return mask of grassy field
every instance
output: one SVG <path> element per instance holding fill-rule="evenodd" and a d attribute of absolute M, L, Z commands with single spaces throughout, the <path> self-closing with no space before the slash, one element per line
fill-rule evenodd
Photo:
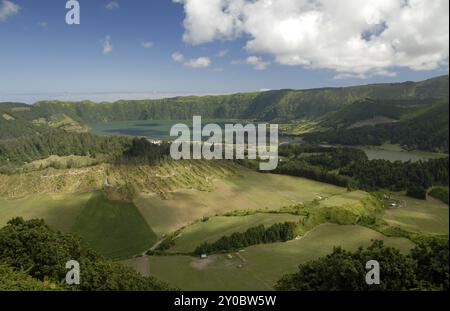
<path fill-rule="evenodd" d="M 404 162 L 409 161 L 416 162 L 421 160 L 425 160 L 439 158 L 448 157 L 448 154 L 442 153 L 437 153 L 421 151 L 416 150 L 412 151 L 407 151 L 402 149 L 399 145 L 389 144 L 385 144 L 381 146 L 362 147 L 361 149 L 367 154 L 369 160 L 378 159 L 382 159 L 390 161 L 400 161 Z"/>
<path fill-rule="evenodd" d="M 449 234 L 449 206 L 438 200 L 430 197 L 426 200 L 419 200 L 405 196 L 397 195 L 392 197 L 403 203 L 401 208 L 392 208 L 385 211 L 383 218 L 389 223 L 396 226 L 402 227 L 408 230 L 423 232 L 442 234 Z"/>
<path fill-rule="evenodd" d="M 31 196 L 23 199 L 13 200 L 0 199 L 0 227 L 4 226 L 9 220 L 15 217 L 22 217 L 26 219 L 43 219 L 51 228 L 68 233 L 75 233 L 81 237 L 96 250 L 105 256 L 115 258 L 135 255 L 143 252 L 152 246 L 156 241 L 156 236 L 133 204 L 106 200 L 100 192 L 95 193 L 75 194 L 46 194 Z"/>
<path fill-rule="evenodd" d="M 384 240 L 387 245 L 399 248 L 404 252 L 408 252 L 414 245 L 409 240 L 402 238 L 388 238 L 373 230 L 358 226 L 342 226 L 330 224 L 325 224 L 317 227 L 300 239 L 283 243 L 277 243 L 252 246 L 237 254 L 231 253 L 231 260 L 226 254 L 210 256 L 207 260 L 186 256 L 154 256 L 129 260 L 124 263 L 140 269 L 147 263 L 149 273 L 169 282 L 173 285 L 185 290 L 271 290 L 275 282 L 285 274 L 295 272 L 299 264 L 325 255 L 331 252 L 334 246 L 341 246 L 349 250 L 354 250 L 361 246 L 367 246 L 375 239 Z"/>
<path fill-rule="evenodd" d="M 171 232 L 206 216 L 210 216 L 236 210 L 250 210 L 267 208 L 274 209 L 299 203 L 308 202 L 320 196 L 324 198 L 336 194 L 346 192 L 343 188 L 302 178 L 269 174 L 262 174 L 242 168 L 238 173 L 238 175 L 216 180 L 214 189 L 208 192 L 193 190 L 180 190 L 172 192 L 170 198 L 165 200 L 155 195 L 140 195 L 134 202 L 152 229 L 159 235 Z"/>
<path fill-rule="evenodd" d="M 141 253 L 150 248 L 156 241 L 156 236 L 137 209 L 132 203 L 116 201 L 109 201 L 101 193 L 95 193 L 81 213 L 77 218 L 72 231 L 79 236 L 94 249 L 104 256 L 112 258 L 123 258 Z"/>
<path fill-rule="evenodd" d="M 0 227 L 2 227 L 11 219 L 15 217 L 22 217 L 27 220 L 37 218 L 44 219 L 49 226 L 63 232 L 71 232 L 75 223 L 76 219 L 92 196 L 91 192 L 83 194 L 73 194 L 69 195 L 63 194 L 49 194 L 35 195 L 16 200 L 10 200 L 0 199 Z"/>
<path fill-rule="evenodd" d="M 337 195 L 326 198 L 320 201 L 320 206 L 325 207 L 331 207 L 340 206 L 346 204 L 357 204 L 363 199 L 367 198 L 368 196 L 367 192 L 361 191 L 353 191 L 351 192 L 347 192 Z"/>
<path fill-rule="evenodd" d="M 301 217 L 288 214 L 273 214 L 259 213 L 254 215 L 242 216 L 232 216 L 228 217 L 222 216 L 211 218 L 203 222 L 201 221 L 186 228 L 182 231 L 179 237 L 175 239 L 175 246 L 170 249 L 169 252 L 181 252 L 186 253 L 194 251 L 196 247 L 205 242 L 212 243 L 216 241 L 223 236 L 227 236 L 237 232 L 243 232 L 252 227 L 260 225 L 270 226 L 276 223 L 291 222 L 298 222 L 301 218 Z"/>

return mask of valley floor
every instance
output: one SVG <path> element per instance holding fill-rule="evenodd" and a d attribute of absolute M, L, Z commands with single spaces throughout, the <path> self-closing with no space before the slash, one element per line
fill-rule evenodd
<path fill-rule="evenodd" d="M 81 193 L 70 183 L 74 177 L 62 171 L 57 177 L 54 170 L 50 169 L 51 177 L 45 178 L 50 191 L 37 195 L 25 195 L 18 199 L 0 199 L 0 227 L 13 217 L 42 218 L 53 228 L 81 236 L 92 248 L 107 257 L 115 259 L 133 267 L 142 274 L 155 276 L 181 289 L 188 290 L 272 290 L 276 281 L 286 273 L 295 272 L 299 264 L 329 254 L 337 245 L 349 250 L 370 245 L 372 240 L 383 240 L 389 246 L 396 247 L 406 254 L 415 244 L 406 237 L 388 237 L 376 230 L 354 224 L 348 217 L 365 209 L 370 196 L 364 191 L 349 192 L 343 188 L 302 178 L 258 173 L 236 165 L 211 164 L 207 167 L 192 163 L 178 163 L 149 169 L 128 171 L 124 168 L 97 166 L 82 169 L 78 179 L 78 183 L 105 186 L 105 175 L 109 187 L 123 185 L 122 177 L 134 182 L 144 189 L 131 201 L 114 199 L 108 192 L 93 188 L 89 191 Z M 426 201 L 415 200 L 396 193 L 393 198 L 404 203 L 400 208 L 386 208 L 377 215 L 391 226 L 418 233 L 448 235 L 449 206 L 431 198 Z M 197 246 L 204 242 L 211 243 L 226 235 L 243 231 L 261 224 L 266 226 L 287 221 L 305 224 L 305 231 L 294 240 L 288 242 L 254 245 L 241 250 L 222 254 L 213 254 L 204 260 L 191 255 Z M 152 256 L 142 255 L 159 241 L 163 240 L 175 233 L 174 246 L 166 251 L 164 256 Z M 324 210 L 323 218 L 304 223 L 305 219 L 301 214 L 295 215 L 295 207 L 307 205 L 312 203 L 313 210 Z M 9 176 L 11 189 L 18 189 L 30 180 L 25 177 Z M 46 171 L 30 173 L 31 180 L 37 181 L 47 175 Z M 12 193 L 5 188 L 7 184 L 3 179 L 3 194 Z M 53 189 L 61 189 L 55 194 Z M 100 177 L 94 172 L 101 172 Z"/>
<path fill-rule="evenodd" d="M 143 273 L 153 275 L 178 287 L 183 290 L 222 290 L 226 291 L 237 290 L 272 290 L 275 283 L 285 274 L 295 272 L 299 264 L 329 254 L 334 247 L 341 246 L 348 250 L 355 250 L 360 246 L 369 246 L 372 240 L 384 240 L 386 245 L 398 248 L 407 253 L 414 244 L 405 238 L 388 238 L 373 230 L 359 226 L 344 226 L 332 224 L 324 224 L 315 228 L 303 237 L 296 240 L 286 242 L 252 246 L 238 252 L 213 255 L 205 259 L 183 255 L 167 256 L 150 256 L 130 259 L 123 263 L 133 266 Z"/>

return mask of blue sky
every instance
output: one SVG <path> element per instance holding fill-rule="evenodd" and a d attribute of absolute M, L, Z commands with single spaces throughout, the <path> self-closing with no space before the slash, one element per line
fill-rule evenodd
<path fill-rule="evenodd" d="M 404 64 L 389 66 L 387 74 L 381 73 L 379 68 L 362 69 L 362 72 L 347 74 L 348 68 L 344 68 L 344 75 L 339 79 L 336 65 L 323 65 L 318 61 L 316 66 L 291 65 L 277 58 L 283 53 L 269 48 L 248 48 L 248 43 L 254 37 L 261 41 L 250 27 L 238 31 L 233 35 L 217 32 L 212 36 L 203 36 L 195 25 L 183 26 L 183 20 L 189 16 L 197 20 L 197 11 L 188 9 L 189 0 L 181 0 L 179 4 L 168 0 L 134 1 L 117 0 L 118 8 L 107 9 L 110 0 L 80 0 L 81 10 L 81 25 L 71 25 L 65 24 L 65 0 L 12 0 L 8 1 L 20 7 L 19 11 L 0 19 L 0 100 L 12 100 L 32 102 L 33 100 L 66 96 L 76 99 L 76 94 L 101 93 L 93 99 L 116 99 L 103 94 L 114 93 L 119 97 L 152 97 L 151 93 L 168 95 L 198 93 L 226 93 L 267 89 L 293 88 L 298 89 L 332 86 L 342 86 L 380 82 L 390 82 L 410 80 L 419 80 L 448 73 L 448 50 L 443 52 L 447 59 L 447 65 L 418 70 Z M 109 35 L 112 45 L 111 51 L 104 53 L 102 45 Z M 182 60 L 174 61 L 172 54 L 176 52 L 184 56 Z M 201 57 L 209 59 L 206 65 L 195 61 Z M 0 17 L 5 2 L 0 0 Z M 189 33 L 191 37 L 182 39 L 184 33 Z M 219 27 L 214 24 L 203 27 Z"/>

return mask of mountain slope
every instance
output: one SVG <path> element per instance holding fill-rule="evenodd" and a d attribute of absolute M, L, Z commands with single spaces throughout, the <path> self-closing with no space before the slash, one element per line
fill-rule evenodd
<path fill-rule="evenodd" d="M 367 98 L 389 102 L 397 106 L 408 106 L 427 105 L 435 102 L 440 99 L 448 99 L 449 95 L 448 86 L 448 76 L 442 76 L 420 82 L 411 82 L 388 84 L 380 84 L 340 88 L 328 88 L 305 90 L 283 90 L 253 93 L 245 93 L 229 95 L 199 97 L 195 96 L 153 100 L 123 100 L 112 103 L 103 103 L 97 104 L 89 101 L 77 102 L 43 101 L 31 106 L 29 110 L 16 112 L 23 118 L 31 121 L 41 118 L 50 119 L 53 115 L 62 114 L 78 122 L 88 124 L 93 122 L 157 119 L 190 119 L 194 115 L 201 115 L 206 118 L 254 119 L 271 121 L 280 120 L 286 121 L 309 117 L 317 117 L 340 109 L 357 101 L 363 100 Z"/>
<path fill-rule="evenodd" d="M 328 116 L 321 125 L 325 127 L 339 128 L 344 127 L 342 128 L 361 127 L 365 121 L 368 123 L 373 120 L 375 122 L 377 118 L 381 120 L 384 118 L 386 121 L 385 123 L 391 123 L 387 121 L 395 122 L 408 110 L 405 108 L 394 105 L 390 102 L 375 101 L 370 99 L 366 99 L 362 101 L 358 101 L 339 110 L 339 111 Z"/>
<path fill-rule="evenodd" d="M 430 151 L 445 152 L 449 152 L 449 105 L 448 101 L 441 101 L 425 109 L 417 110 L 409 114 L 403 119 L 396 123 L 371 126 L 366 126 L 359 128 L 341 128 L 306 134 L 305 139 L 310 142 L 326 142 L 334 144 L 351 145 L 380 145 L 387 142 L 401 145 L 407 149 L 416 149 Z"/>

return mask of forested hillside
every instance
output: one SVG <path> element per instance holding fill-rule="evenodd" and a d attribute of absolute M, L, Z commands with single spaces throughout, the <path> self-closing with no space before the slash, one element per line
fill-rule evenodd
<path fill-rule="evenodd" d="M 426 105 L 434 102 L 439 99 L 448 99 L 449 95 L 448 84 L 448 76 L 441 76 L 427 81 L 369 85 L 343 88 L 329 88 L 305 90 L 284 90 L 216 96 L 191 97 L 180 97 L 156 100 L 123 100 L 112 103 L 104 103 L 98 104 L 90 101 L 74 102 L 45 101 L 36 103 L 28 109 L 14 110 L 8 109 L 11 116 L 19 116 L 30 121 L 42 118 L 49 119 L 52 115 L 63 114 L 79 122 L 88 123 L 117 120 L 176 119 L 189 119 L 194 115 L 199 114 L 206 118 L 233 118 L 286 121 L 298 119 L 305 117 L 317 117 L 337 110 L 355 102 L 366 99 L 390 101 L 393 106 L 409 106 Z"/>
<path fill-rule="evenodd" d="M 449 148 L 449 106 L 448 101 L 443 101 L 421 110 L 416 111 L 414 115 L 398 122 L 387 124 L 380 124 L 355 128 L 348 128 L 344 127 L 331 129 L 327 131 L 311 133 L 305 135 L 306 140 L 313 142 L 326 142 L 334 144 L 351 145 L 381 145 L 387 142 L 395 144 L 399 144 L 406 149 L 415 149 L 433 151 L 448 152 Z"/>
<path fill-rule="evenodd" d="M 284 90 L 217 96 L 198 97 L 194 96 L 154 100 L 119 101 L 111 103 L 43 101 L 30 106 L 18 103 L 0 103 L 0 157 L 0 161 L 27 161 L 51 154 L 65 155 L 75 149 L 75 154 L 87 154 L 85 145 L 96 139 L 86 133 L 89 124 L 100 122 L 131 120 L 184 120 L 191 119 L 193 115 L 200 115 L 204 118 L 240 119 L 267 121 L 279 123 L 291 123 L 306 117 L 318 124 L 305 135 L 306 140 L 316 143 L 324 142 L 347 145 L 380 145 L 387 142 L 401 145 L 406 149 L 448 152 L 449 137 L 448 76 L 442 76 L 420 82 L 410 82 L 391 84 L 381 84 L 342 88 L 329 88 L 306 90 Z M 9 146 L 7 140 L 21 138 L 14 146 Z M 68 133 L 82 133 L 78 135 L 69 135 L 65 143 L 63 136 Z M 94 143 L 104 147 L 105 141 L 101 140 Z M 50 147 L 47 142 L 54 139 L 54 147 Z M 69 142 L 73 143 L 74 147 L 61 146 Z M 11 154 L 22 154 L 19 159 Z"/>

